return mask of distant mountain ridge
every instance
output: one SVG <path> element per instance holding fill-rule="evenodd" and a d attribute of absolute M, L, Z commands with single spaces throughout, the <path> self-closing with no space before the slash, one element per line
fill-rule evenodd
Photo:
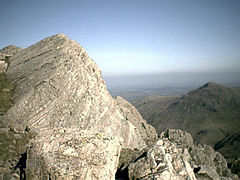
<path fill-rule="evenodd" d="M 136 107 L 146 120 L 154 126 L 159 133 L 168 129 L 169 128 L 181 129 L 190 133 L 197 142 L 211 145 L 213 147 L 220 141 L 225 138 L 233 134 L 238 132 L 240 127 L 240 96 L 238 92 L 234 89 L 227 87 L 211 82 L 210 82 L 195 90 L 191 91 L 185 95 L 180 97 L 175 100 L 171 101 L 167 104 L 160 110 L 148 110 L 148 107 L 143 104 L 139 104 L 135 103 Z M 149 119 L 144 116 L 149 111 L 153 112 L 150 117 L 148 114 Z M 228 160 L 233 160 L 234 157 L 229 157 L 228 155 Z M 236 151 L 236 147 L 231 150 L 232 151 Z M 223 154 L 230 153 L 229 151 L 227 152 L 223 152 Z M 163 106 L 160 102 L 158 106 Z M 240 152 L 240 148 L 237 148 L 238 152 Z M 153 99 L 152 102 L 158 101 Z M 232 152 L 233 155 L 234 153 L 236 157 L 236 153 Z M 152 104 L 149 101 L 148 104 Z M 240 156 L 240 153 L 237 154 Z"/>

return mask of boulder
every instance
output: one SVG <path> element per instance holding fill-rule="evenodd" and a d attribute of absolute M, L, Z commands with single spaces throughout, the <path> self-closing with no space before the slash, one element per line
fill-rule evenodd
<path fill-rule="evenodd" d="M 190 158 L 189 162 L 194 169 L 195 174 L 197 179 L 218 179 L 231 178 L 235 180 L 236 176 L 232 174 L 228 168 L 227 163 L 225 159 L 220 153 L 215 151 L 212 147 L 208 145 L 202 144 L 195 145 L 190 134 L 181 130 L 169 129 L 168 131 L 167 129 L 166 137 L 172 142 L 176 144 L 179 149 L 186 150 L 189 152 Z"/>
<path fill-rule="evenodd" d="M 189 155 L 186 155 L 188 152 L 183 153 L 177 149 L 176 145 L 168 140 L 167 138 L 163 138 L 158 140 L 145 154 L 141 155 L 138 159 L 133 162 L 129 164 L 128 169 L 129 175 L 129 179 L 157 179 L 161 180 L 170 179 L 185 179 L 196 180 L 193 170 L 189 162 Z"/>
<path fill-rule="evenodd" d="M 177 129 L 168 129 L 166 133 L 166 137 L 172 142 L 173 142 L 178 146 L 176 147 L 185 148 L 192 147 L 193 145 L 193 140 L 191 134 L 188 133 L 184 131 Z"/>

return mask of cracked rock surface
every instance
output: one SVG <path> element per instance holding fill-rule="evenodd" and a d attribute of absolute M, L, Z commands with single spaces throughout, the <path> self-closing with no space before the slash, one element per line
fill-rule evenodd
<path fill-rule="evenodd" d="M 114 179 L 120 154 L 122 148 L 129 149 L 142 149 L 146 147 L 146 142 L 141 133 L 147 130 L 143 127 L 136 127 L 134 122 L 129 120 L 124 117 L 124 113 L 120 112 L 120 108 L 108 92 L 100 71 L 95 63 L 78 43 L 61 34 L 58 34 L 47 38 L 21 51 L 14 55 L 9 59 L 10 63 L 6 73 L 8 79 L 16 85 L 16 89 L 13 98 L 13 105 L 8 111 L 5 116 L 9 126 L 14 126 L 16 131 L 21 132 L 27 127 L 33 132 L 35 136 L 31 141 L 31 145 L 28 150 L 27 171 L 26 169 L 28 179 L 45 179 L 49 178 L 56 179 Z"/>

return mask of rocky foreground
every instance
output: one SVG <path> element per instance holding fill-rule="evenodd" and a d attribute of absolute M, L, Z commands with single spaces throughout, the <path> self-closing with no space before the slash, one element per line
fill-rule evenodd
<path fill-rule="evenodd" d="M 194 146 L 190 134 L 177 130 L 169 130 L 167 134 L 163 134 L 158 139 L 155 129 L 145 121 L 134 107 L 121 97 L 112 98 L 107 89 L 98 67 L 79 44 L 62 34 L 58 34 L 47 38 L 25 49 L 13 51 L 6 48 L 2 49 L 1 53 L 9 53 L 8 59 L 4 61 L 1 72 L 6 74 L 6 80 L 14 85 L 14 94 L 11 99 L 12 105 L 1 117 L 1 137 L 7 138 L 1 138 L 0 146 L 8 156 L 1 157 L 0 172 L 0 179 L 20 179 L 20 176 L 32 179 L 129 179 L 237 179 L 236 175 L 231 174 L 223 157 L 220 153 L 216 153 L 211 147 L 204 145 Z"/>

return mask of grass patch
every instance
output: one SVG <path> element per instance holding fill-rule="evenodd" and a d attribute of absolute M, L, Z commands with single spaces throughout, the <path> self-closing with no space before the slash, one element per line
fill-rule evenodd
<path fill-rule="evenodd" d="M 3 73 L 1 73 L 0 76 L 0 115 L 3 115 L 12 105 L 12 98 L 14 91 L 14 85 L 6 80 L 6 75 Z"/>

